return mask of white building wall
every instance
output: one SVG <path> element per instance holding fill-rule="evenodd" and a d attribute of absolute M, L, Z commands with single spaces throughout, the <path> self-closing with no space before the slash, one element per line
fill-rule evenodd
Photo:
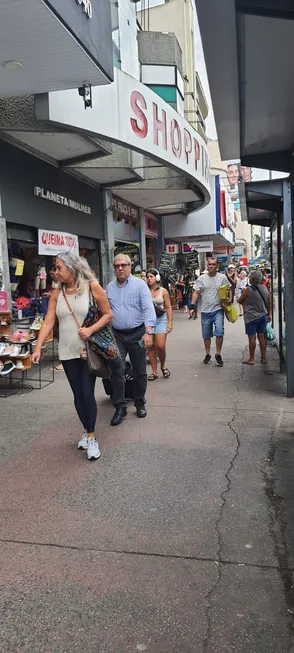
<path fill-rule="evenodd" d="M 211 200 L 209 204 L 201 210 L 193 212 L 185 216 L 178 214 L 164 218 L 164 235 L 166 239 L 181 238 L 182 240 L 202 236 L 212 235 L 216 233 L 216 216 L 215 193 L 215 178 L 212 178 L 211 191 Z"/>
<path fill-rule="evenodd" d="M 119 0 L 118 10 L 119 16 L 120 56 L 121 54 L 121 70 L 138 80 L 140 73 L 138 57 L 137 34 L 136 11 L 136 5 L 130 2 L 130 0 Z"/>

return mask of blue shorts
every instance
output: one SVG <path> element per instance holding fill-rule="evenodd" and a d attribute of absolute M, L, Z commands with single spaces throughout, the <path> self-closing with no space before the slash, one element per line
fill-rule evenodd
<path fill-rule="evenodd" d="M 265 315 L 258 319 L 245 324 L 245 331 L 247 335 L 254 335 L 264 333 L 266 332 L 267 320 L 267 315 Z"/>
<path fill-rule="evenodd" d="M 168 324 L 167 315 L 165 314 L 161 316 L 156 318 L 156 324 L 154 332 L 156 334 L 166 334 L 167 332 L 167 326 Z"/>
<path fill-rule="evenodd" d="M 224 334 L 224 313 L 223 309 L 218 309 L 217 311 L 210 313 L 201 313 L 202 335 L 203 339 L 209 339 L 214 336 L 218 336 L 222 337 Z"/>

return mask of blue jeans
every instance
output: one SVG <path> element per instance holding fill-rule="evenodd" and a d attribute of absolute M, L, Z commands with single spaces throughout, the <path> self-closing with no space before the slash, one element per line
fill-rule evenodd
<path fill-rule="evenodd" d="M 210 339 L 214 336 L 218 336 L 222 337 L 224 334 L 224 313 L 223 309 L 218 309 L 217 311 L 210 313 L 201 313 L 202 336 L 204 340 L 206 339 Z"/>

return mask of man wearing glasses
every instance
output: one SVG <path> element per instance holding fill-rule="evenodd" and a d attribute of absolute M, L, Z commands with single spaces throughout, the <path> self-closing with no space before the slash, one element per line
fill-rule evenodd
<path fill-rule="evenodd" d="M 113 332 L 122 357 L 123 364 L 121 369 L 112 375 L 112 386 L 113 390 L 112 401 L 116 409 L 111 422 L 112 426 L 119 425 L 127 414 L 127 403 L 125 397 L 125 363 L 126 355 L 129 354 L 133 370 L 134 382 L 134 402 L 138 418 L 144 418 L 147 414 L 145 407 L 145 395 L 147 384 L 146 361 L 146 349 L 152 345 L 154 328 L 156 323 L 156 315 L 150 291 L 146 283 L 141 279 L 134 277 L 131 273 L 131 260 L 128 255 L 118 254 L 114 260 L 114 268 L 116 279 L 108 284 L 106 291 L 113 315 L 112 322 Z"/>

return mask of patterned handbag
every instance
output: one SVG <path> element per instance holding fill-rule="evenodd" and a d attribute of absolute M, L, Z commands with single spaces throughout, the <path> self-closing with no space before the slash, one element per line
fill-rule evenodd
<path fill-rule="evenodd" d="M 121 365 L 121 356 L 117 344 L 113 335 L 111 327 L 107 325 L 100 330 L 94 333 L 88 340 L 105 360 L 111 364 L 112 369 L 119 369 Z M 102 315 L 99 307 L 96 302 L 90 283 L 89 286 L 89 307 L 87 315 L 83 323 L 82 327 L 89 327 L 98 322 Z"/>

